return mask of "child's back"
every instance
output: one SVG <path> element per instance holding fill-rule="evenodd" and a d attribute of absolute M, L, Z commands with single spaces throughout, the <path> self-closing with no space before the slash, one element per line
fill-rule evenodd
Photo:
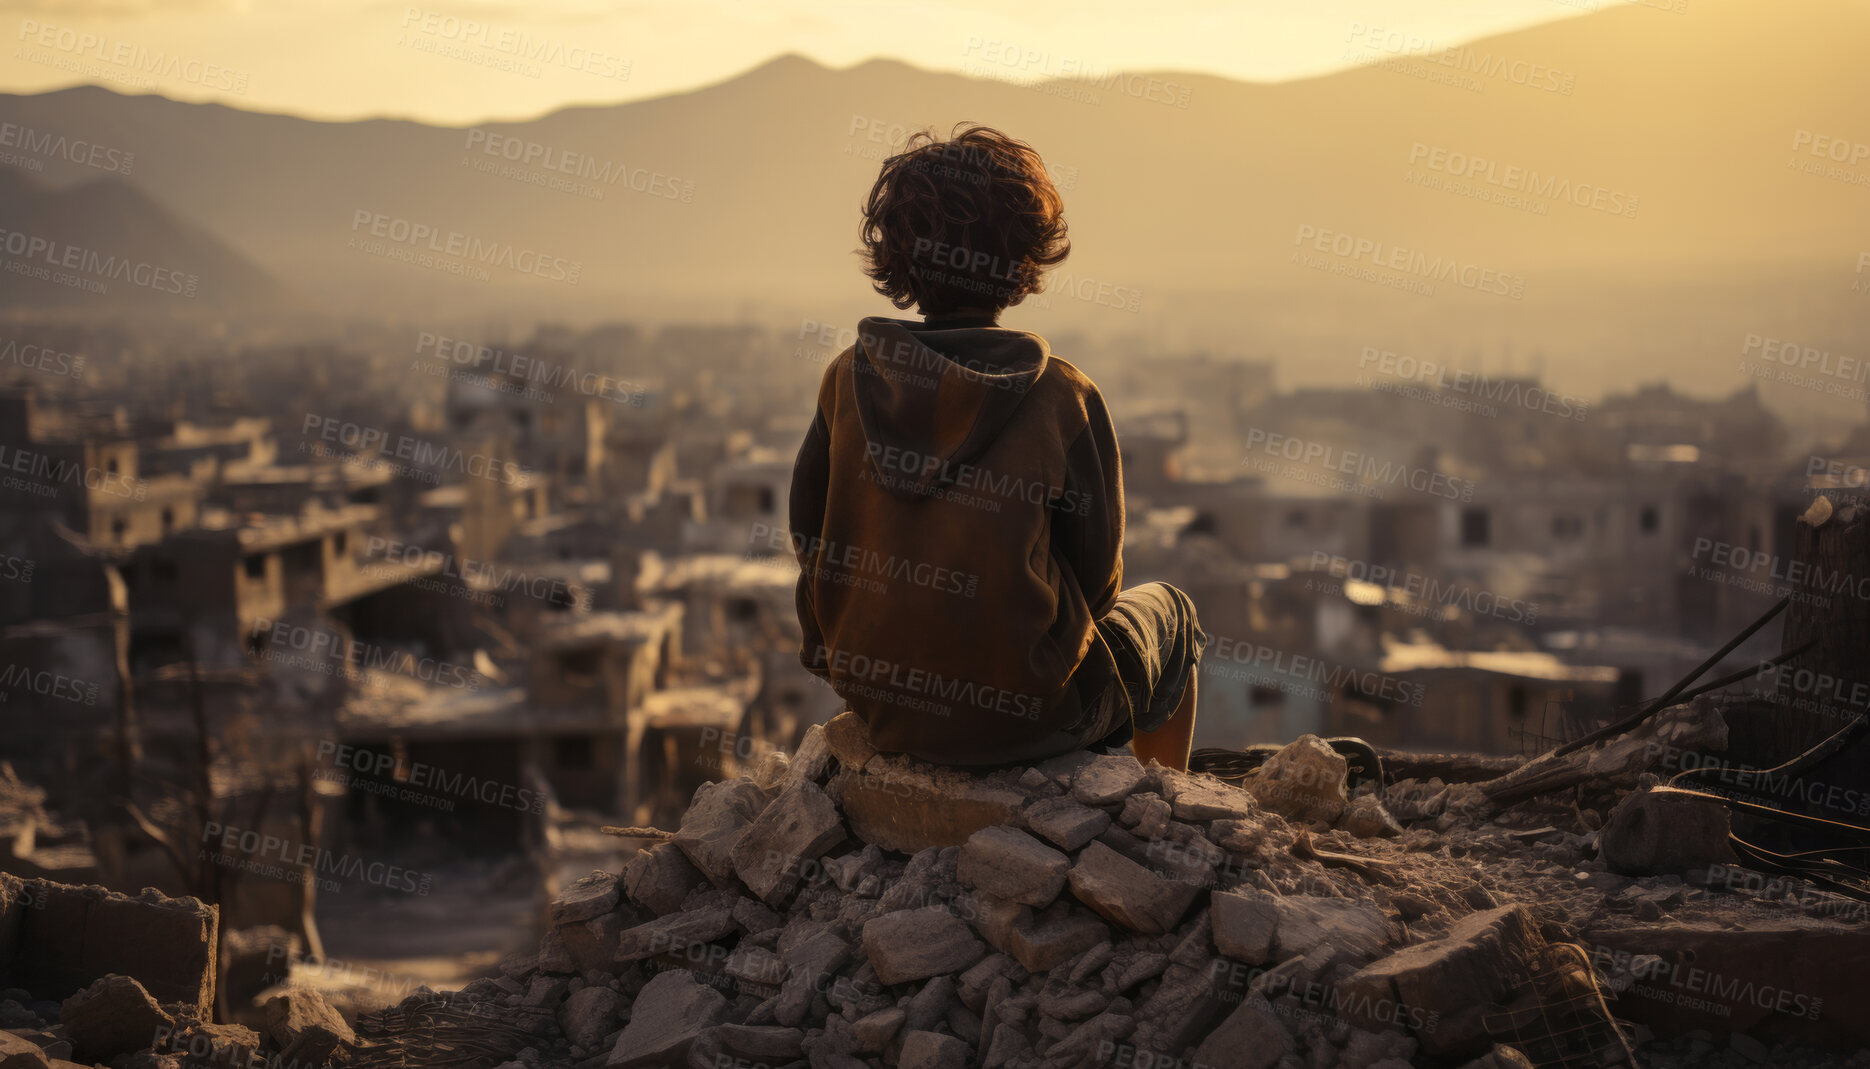
<path fill-rule="evenodd" d="M 1123 503 L 1120 467 L 1111 419 L 1094 384 L 1033 334 L 995 326 L 999 310 L 1038 290 L 1040 274 L 1068 251 L 1061 205 L 1035 152 L 994 132 L 975 128 L 946 143 L 922 142 L 886 163 L 866 211 L 865 237 L 871 277 L 899 307 L 918 304 L 927 320 L 864 319 L 857 343 L 830 366 L 821 383 L 817 413 L 796 462 L 790 505 L 791 531 L 803 572 L 797 589 L 804 665 L 830 682 L 867 724 L 873 746 L 947 763 L 973 765 L 1033 760 L 1090 745 L 1128 740 L 1133 712 L 1143 731 L 1172 714 L 1199 657 L 1200 638 L 1187 597 L 1156 583 L 1120 604 Z"/>

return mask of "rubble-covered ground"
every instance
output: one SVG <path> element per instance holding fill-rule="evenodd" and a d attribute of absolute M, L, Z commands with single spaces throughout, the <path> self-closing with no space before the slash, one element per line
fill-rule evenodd
<path fill-rule="evenodd" d="M 648 845 L 618 872 L 592 872 L 557 899 L 542 945 L 456 993 L 425 992 L 349 1026 L 311 991 L 294 991 L 266 1005 L 265 1030 L 209 1035 L 179 1008 L 116 986 L 63 1003 L 0 1001 L 7 1025 L 61 1059 L 65 1041 L 114 1069 L 166 1069 L 220 1048 L 310 1064 L 547 1067 L 1053 1067 L 1100 1066 L 1397 1069 L 1408 1066 L 1870 1066 L 1865 1015 L 1870 928 L 1862 905 L 1744 870 L 1727 851 L 1725 810 L 1653 787 L 1668 754 L 1724 747 L 1719 713 L 1703 702 L 1666 711 L 1638 730 L 1565 759 L 1547 756 L 1484 782 L 1444 782 L 1426 769 L 1468 780 L 1475 762 L 1399 761 L 1397 782 L 1345 792 L 1343 758 L 1309 735 L 1287 747 L 1240 787 L 1115 755 L 1077 754 L 979 776 L 873 752 L 849 715 L 810 732 L 795 755 L 772 754 L 748 777 L 703 785 L 672 833 L 636 829 Z M 106 1016 L 84 1006 L 108 995 L 166 1041 L 143 1044 L 132 1030 L 103 1043 L 86 1033 Z"/>

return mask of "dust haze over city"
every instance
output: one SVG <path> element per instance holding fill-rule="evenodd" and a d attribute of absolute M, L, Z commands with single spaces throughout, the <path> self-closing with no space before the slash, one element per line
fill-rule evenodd
<path fill-rule="evenodd" d="M 335 2 L 0 0 L 0 1040 L 33 1065 L 366 1067 L 1173 1066 L 1865 1065 L 1870 843 L 1870 514 L 1870 7 L 1845 1 L 1569 0 L 997 5 Z M 1052 639 L 1080 615 L 1059 693 L 1082 691 L 1119 588 L 1186 593 L 1180 652 L 1124 647 L 1096 710 L 1128 703 L 1122 732 L 982 763 L 907 744 L 889 701 L 955 741 L 1008 657 L 995 643 L 1038 582 Z M 871 220 L 895 163 L 919 152 L 928 190 L 1019 186 L 1061 211 L 1069 255 L 1046 260 L 1017 226 L 963 242 L 912 209 L 909 288 L 892 292 Z M 929 411 L 879 433 L 915 390 L 864 394 L 877 341 L 985 332 L 1002 348 L 1040 340 L 1037 378 L 1014 388 L 950 351 Z M 967 449 L 1064 383 L 1078 423 L 1017 455 L 1067 481 L 1031 487 Z M 844 620 L 873 653 L 852 663 L 831 615 L 870 593 L 884 615 Z M 957 277 L 1008 307 L 930 304 Z M 1040 549 L 979 537 L 1033 515 Z M 1114 524 L 1105 585 L 1084 522 Z M 999 689 L 1018 721 L 1057 705 Z M 928 663 L 877 653 L 932 634 Z"/>

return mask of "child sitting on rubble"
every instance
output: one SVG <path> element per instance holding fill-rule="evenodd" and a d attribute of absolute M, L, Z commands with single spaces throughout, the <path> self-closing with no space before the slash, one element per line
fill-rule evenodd
<path fill-rule="evenodd" d="M 1164 583 L 1122 589 L 1123 492 L 1118 443 L 1097 385 L 1035 334 L 998 325 L 1001 312 L 1042 290 L 1044 274 L 1070 251 L 1061 199 L 1035 149 L 990 128 L 972 125 L 944 141 L 925 131 L 884 164 L 863 210 L 862 255 L 875 289 L 900 309 L 914 305 L 923 319 L 868 318 L 821 379 L 815 416 L 795 462 L 790 495 L 790 535 L 803 572 L 796 587 L 804 666 L 828 682 L 865 723 L 874 747 L 960 767 L 1028 763 L 1080 749 L 1108 751 L 1129 742 L 1138 759 L 1186 769 L 1195 718 L 1197 664 L 1206 641 L 1189 596 Z"/>

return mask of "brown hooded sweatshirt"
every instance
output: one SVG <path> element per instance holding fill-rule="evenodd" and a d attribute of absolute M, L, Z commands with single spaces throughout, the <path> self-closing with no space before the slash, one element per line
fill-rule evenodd
<path fill-rule="evenodd" d="M 1119 455 L 1109 414 L 1095 385 L 1033 333 L 996 327 L 989 318 L 952 317 L 923 323 L 874 317 L 861 321 L 858 342 L 832 362 L 821 382 L 816 414 L 795 463 L 789 506 L 791 539 L 802 569 L 797 589 L 803 664 L 830 684 L 866 723 L 873 746 L 942 763 L 971 766 L 1028 761 L 1084 747 L 1112 729 L 1124 699 L 1109 649 L 1093 626 L 1120 592 L 1124 515 Z"/>

